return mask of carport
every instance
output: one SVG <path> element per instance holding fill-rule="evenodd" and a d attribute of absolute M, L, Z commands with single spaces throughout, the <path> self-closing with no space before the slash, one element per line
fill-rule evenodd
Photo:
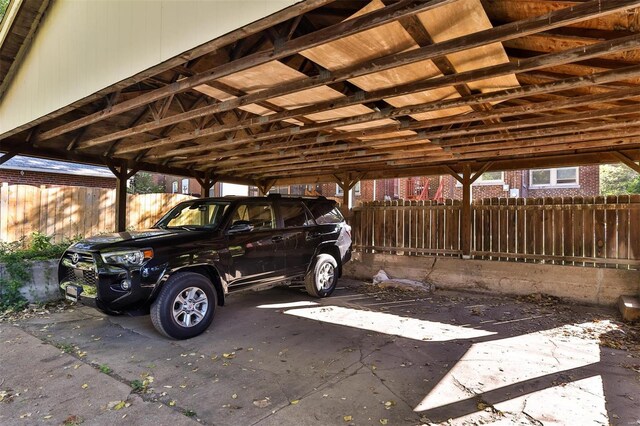
<path fill-rule="evenodd" d="M 637 100 L 640 95 L 639 0 L 568 2 L 497 0 L 462 0 L 342 2 L 319 0 L 271 2 L 273 10 L 261 10 L 254 1 L 243 6 L 249 16 L 234 15 L 229 2 L 216 6 L 215 19 L 238 19 L 226 24 L 231 30 L 133 74 L 122 74 L 136 67 L 124 59 L 147 55 L 141 49 L 165 48 L 166 39 L 150 33 L 145 46 L 134 41 L 142 33 L 136 20 L 146 16 L 148 33 L 153 31 L 151 11 L 101 4 L 78 13 L 70 4 L 35 0 L 10 3 L 2 42 L 0 149 L 6 153 L 0 162 L 20 154 L 109 166 L 118 179 L 117 228 L 124 231 L 126 215 L 126 180 L 138 171 L 154 171 L 198 178 L 205 195 L 216 180 L 255 185 L 265 194 L 272 185 L 336 181 L 344 190 L 346 206 L 349 190 L 361 179 L 452 174 L 463 186 L 461 237 L 463 255 L 470 254 L 470 186 L 484 171 L 621 162 L 639 172 L 640 150 Z M 194 11 L 164 10 L 163 19 L 174 12 L 186 27 L 188 17 L 197 25 Z M 78 86 L 101 87 L 95 92 Z"/>
<path fill-rule="evenodd" d="M 216 181 L 255 185 L 265 194 L 274 185 L 335 182 L 344 190 L 343 206 L 349 206 L 349 191 L 359 180 L 449 174 L 459 181 L 464 195 L 459 210 L 457 257 L 469 257 L 473 251 L 471 184 L 485 172 L 621 162 L 640 173 L 640 0 L 591 1 L 493 0 L 370 1 L 284 0 L 229 2 L 137 2 L 42 0 L 11 0 L 0 31 L 0 140 L 1 162 L 23 155 L 109 166 L 117 178 L 117 231 L 126 229 L 126 180 L 140 170 L 198 178 L 205 195 Z M 156 423 L 187 423 L 187 417 L 218 424 L 408 424 L 455 421 L 584 424 L 637 422 L 637 354 L 599 345 L 600 335 L 621 335 L 625 330 L 604 308 L 562 305 L 552 298 L 515 298 L 473 293 L 410 294 L 363 286 L 361 282 L 343 280 L 334 298 L 314 301 L 294 287 L 262 293 L 248 292 L 230 300 L 207 333 L 189 341 L 173 342 L 159 338 L 148 321 L 126 317 L 108 318 L 86 308 L 39 314 L 0 326 L 5 385 L 25 390 L 22 395 L 4 392 L 0 396 L 15 401 L 0 413 L 0 419 L 64 422 L 82 416 L 90 421 Z M 499 271 L 501 277 L 527 276 L 537 264 L 456 259 L 438 248 L 441 277 L 450 271 L 477 279 L 479 262 Z M 637 271 L 615 269 L 590 269 L 600 289 L 605 271 L 634 277 L 637 292 Z M 407 275 L 422 259 L 398 255 L 396 267 Z M 623 216 L 638 237 L 638 203 Z M 557 285 L 554 273 L 542 276 L 550 287 Z M 383 213 L 395 223 L 409 216 Z M 69 404 L 69 389 L 83 395 Z M 640 240 L 628 237 L 630 254 Z M 407 254 L 418 249 L 392 248 Z"/>

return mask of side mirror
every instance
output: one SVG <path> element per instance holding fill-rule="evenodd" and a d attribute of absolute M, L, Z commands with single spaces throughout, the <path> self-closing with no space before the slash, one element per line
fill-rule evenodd
<path fill-rule="evenodd" d="M 239 221 L 235 221 L 227 231 L 228 234 L 233 234 L 243 232 L 248 232 L 252 230 L 253 230 L 253 226 L 250 221 L 242 220 L 237 220 Z"/>

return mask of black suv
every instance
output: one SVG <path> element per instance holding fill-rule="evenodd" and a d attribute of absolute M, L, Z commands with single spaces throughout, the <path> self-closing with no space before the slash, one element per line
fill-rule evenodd
<path fill-rule="evenodd" d="M 152 229 L 95 236 L 73 244 L 64 254 L 59 263 L 59 281 L 61 290 L 67 299 L 93 305 L 107 314 L 151 314 L 152 323 L 161 334 L 176 339 L 185 339 L 201 334 L 212 322 L 216 305 L 223 305 L 227 293 L 261 285 L 304 281 L 308 293 L 315 297 L 328 297 L 334 290 L 343 265 L 351 256 L 351 241 L 350 230 L 334 201 L 323 198 L 291 198 L 271 195 L 267 197 L 235 197 L 195 199 L 176 205 Z"/>

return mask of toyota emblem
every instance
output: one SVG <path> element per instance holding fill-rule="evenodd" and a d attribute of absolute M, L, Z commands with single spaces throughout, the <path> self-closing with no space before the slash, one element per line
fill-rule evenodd
<path fill-rule="evenodd" d="M 74 253 L 71 258 L 71 260 L 73 264 L 77 264 L 80 258 L 80 257 L 78 253 Z"/>

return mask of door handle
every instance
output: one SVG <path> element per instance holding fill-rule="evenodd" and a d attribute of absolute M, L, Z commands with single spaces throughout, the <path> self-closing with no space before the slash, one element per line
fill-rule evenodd
<path fill-rule="evenodd" d="M 283 241 L 285 239 L 281 236 L 275 236 L 271 238 L 271 241 L 275 243 L 278 243 Z"/>

